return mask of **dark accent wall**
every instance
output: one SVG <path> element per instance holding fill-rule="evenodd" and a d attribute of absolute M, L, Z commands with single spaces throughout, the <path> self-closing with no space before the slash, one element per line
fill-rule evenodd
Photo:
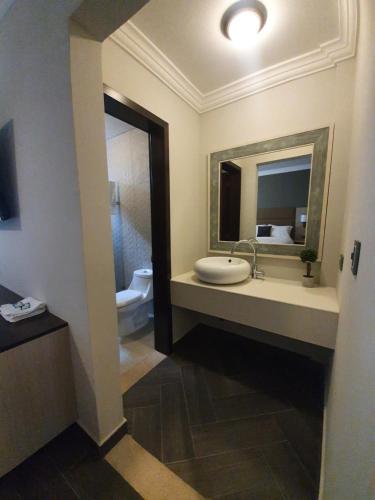
<path fill-rule="evenodd" d="M 305 207 L 308 203 L 309 184 L 310 176 L 310 170 L 300 170 L 300 171 L 261 176 L 258 177 L 258 208 L 298 207 Z"/>

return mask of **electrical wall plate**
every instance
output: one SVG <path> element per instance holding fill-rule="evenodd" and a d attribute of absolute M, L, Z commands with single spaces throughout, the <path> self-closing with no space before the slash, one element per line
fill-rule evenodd
<path fill-rule="evenodd" d="M 358 272 L 358 268 L 360 255 L 361 246 L 361 242 L 355 239 L 354 244 L 353 251 L 351 254 L 351 259 L 352 263 L 351 266 L 351 270 L 353 275 L 356 276 Z"/>
<path fill-rule="evenodd" d="M 339 270 L 341 271 L 343 270 L 344 260 L 344 255 L 342 254 L 340 254 L 339 261 Z"/>

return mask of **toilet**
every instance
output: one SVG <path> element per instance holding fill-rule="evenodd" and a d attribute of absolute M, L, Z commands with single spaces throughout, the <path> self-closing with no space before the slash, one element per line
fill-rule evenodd
<path fill-rule="evenodd" d="M 126 336 L 145 326 L 149 320 L 152 313 L 153 287 L 153 273 L 151 269 L 139 269 L 134 271 L 132 280 L 128 289 L 116 293 L 116 302 L 118 317 L 118 326 L 120 338 Z"/>

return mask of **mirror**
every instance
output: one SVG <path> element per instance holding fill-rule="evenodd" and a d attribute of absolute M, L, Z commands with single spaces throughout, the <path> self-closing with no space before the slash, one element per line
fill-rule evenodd
<path fill-rule="evenodd" d="M 269 244 L 304 244 L 307 219 L 312 155 L 312 146 L 307 146 L 270 154 L 257 155 L 225 161 L 220 164 L 220 224 L 219 233 L 221 241 L 235 241 L 256 237 L 260 243 Z"/>
<path fill-rule="evenodd" d="M 324 193 L 329 129 L 326 128 L 271 140 L 210 154 L 210 250 L 229 250 L 235 241 L 257 237 L 260 252 L 278 255 L 298 255 L 303 246 L 319 250 L 322 211 L 324 204 Z"/>

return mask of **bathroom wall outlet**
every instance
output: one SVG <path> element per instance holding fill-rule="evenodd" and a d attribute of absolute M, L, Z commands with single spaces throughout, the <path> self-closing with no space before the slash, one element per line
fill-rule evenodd
<path fill-rule="evenodd" d="M 351 254 L 351 259 L 352 263 L 351 266 L 351 270 L 353 275 L 356 276 L 358 272 L 358 268 L 360 255 L 361 246 L 361 242 L 355 239 L 354 244 L 353 251 Z"/>

